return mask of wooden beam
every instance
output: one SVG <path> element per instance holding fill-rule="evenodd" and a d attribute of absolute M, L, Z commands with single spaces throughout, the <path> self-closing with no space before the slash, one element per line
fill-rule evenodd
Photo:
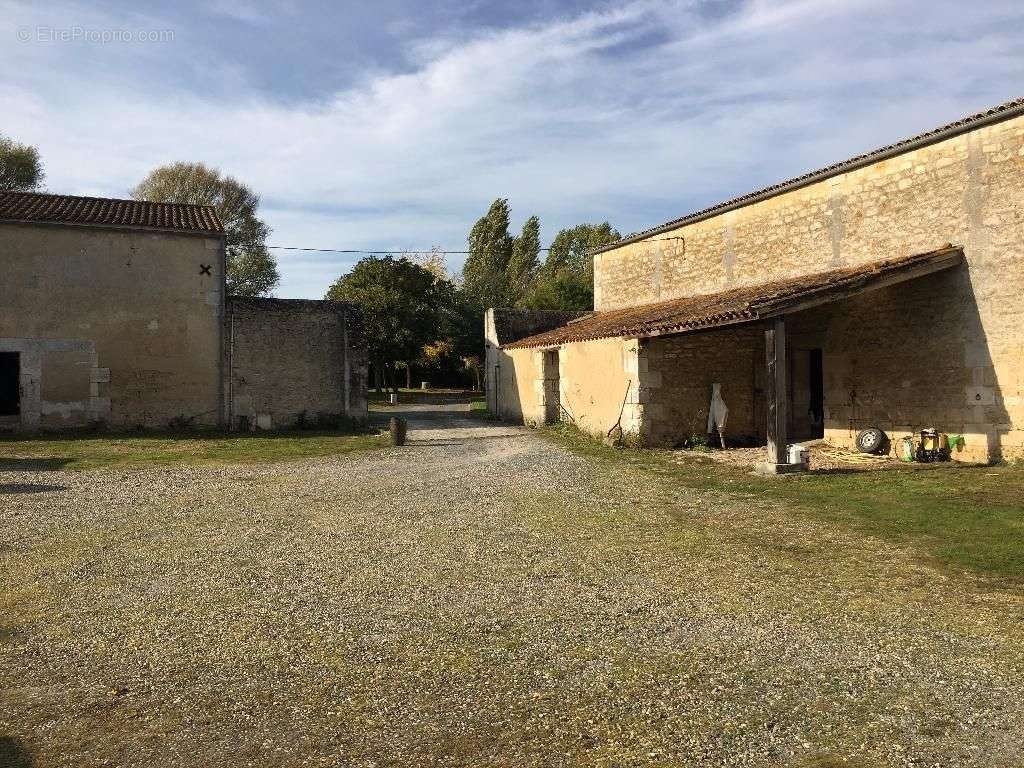
<path fill-rule="evenodd" d="M 765 332 L 767 373 L 766 377 L 767 421 L 767 439 L 768 461 L 770 465 L 788 464 L 787 447 L 787 374 L 785 318 L 781 316 L 774 319 Z"/>

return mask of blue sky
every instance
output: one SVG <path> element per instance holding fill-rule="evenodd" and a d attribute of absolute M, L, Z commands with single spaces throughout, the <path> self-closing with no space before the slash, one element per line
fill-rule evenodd
<path fill-rule="evenodd" d="M 122 197 L 152 167 L 175 160 L 201 160 L 240 178 L 260 193 L 273 244 L 326 248 L 463 249 L 469 227 L 495 197 L 509 197 L 516 226 L 531 213 L 540 216 L 545 241 L 563 226 L 607 219 L 623 233 L 639 230 L 746 191 L 834 162 L 1024 94 L 1024 5 L 1017 0 L 901 2 L 874 0 L 585 3 L 555 0 L 504 2 L 381 0 L 370 2 L 81 2 L 0 0 L 0 132 L 41 148 L 50 191 Z M 344 255 L 277 252 L 283 277 L 279 297 L 318 297 L 353 261 Z"/>

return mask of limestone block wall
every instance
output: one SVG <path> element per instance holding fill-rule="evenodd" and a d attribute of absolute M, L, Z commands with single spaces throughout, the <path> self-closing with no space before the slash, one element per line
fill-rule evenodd
<path fill-rule="evenodd" d="M 984 379 L 984 373 L 995 370 L 985 345 L 972 347 L 966 342 L 978 321 L 976 303 L 970 300 L 970 280 L 966 269 L 960 268 L 858 296 L 841 303 L 794 315 L 790 321 L 793 348 L 801 346 L 801 340 L 817 335 L 824 350 L 823 366 L 826 437 L 835 444 L 852 446 L 858 431 L 871 425 L 884 429 L 893 439 L 928 426 L 965 436 L 967 450 L 957 457 L 978 462 L 998 455 L 1015 456 L 1014 429 L 1005 395 L 996 400 L 996 378 Z M 1005 391 L 1021 388 L 1020 371 L 1004 380 Z M 967 353 L 975 356 L 976 366 L 963 365 Z"/>
<path fill-rule="evenodd" d="M 584 431 L 598 437 L 603 437 L 618 423 L 626 435 L 640 435 L 643 423 L 644 410 L 643 397 L 644 388 L 656 380 L 660 374 L 649 372 L 639 353 L 640 344 L 637 340 L 611 338 L 563 345 L 559 350 L 559 394 L 564 420 L 571 421 Z"/>
<path fill-rule="evenodd" d="M 509 364 L 510 360 L 502 348 L 506 345 L 518 340 L 560 326 L 574 318 L 588 313 L 506 308 L 491 308 L 486 311 L 484 319 L 484 338 L 485 352 L 483 381 L 488 410 L 492 413 L 498 413 L 499 409 L 498 397 L 502 382 L 498 380 L 499 364 Z M 510 393 L 510 378 L 505 381 L 505 391 Z M 513 418 L 517 420 L 522 417 L 518 410 Z M 511 368 L 506 368 L 506 374 L 510 375 Z"/>
<path fill-rule="evenodd" d="M 221 237 L 79 226 L 1 223 L 0 228 L 0 260 L 4 266 L 0 287 L 0 350 L 19 353 L 22 396 L 21 413 L 9 426 L 16 429 L 61 428 L 97 423 L 117 428 L 164 427 L 184 419 L 198 425 L 218 425 L 222 418 L 223 243 Z"/>
<path fill-rule="evenodd" d="M 489 391 L 495 405 L 491 410 L 504 420 L 534 425 L 545 422 L 545 403 L 543 398 L 544 356 L 543 350 L 535 349 L 498 350 L 496 360 L 498 365 L 492 372 L 492 387 Z"/>
<path fill-rule="evenodd" d="M 963 325 L 945 338 L 955 345 L 950 374 L 962 389 L 955 407 L 942 393 L 948 428 L 983 435 L 992 457 L 1024 457 L 1024 391 L 1021 340 L 1024 331 L 1024 211 L 1024 118 L 1016 117 L 857 169 L 594 256 L 595 310 L 605 310 L 717 290 L 932 250 L 948 242 L 963 246 L 967 266 L 966 277 L 955 291 L 941 297 L 949 306 L 963 305 Z M 890 380 L 899 375 L 895 358 L 880 376 Z M 904 347 L 916 342 L 904 338 Z"/>
<path fill-rule="evenodd" d="M 725 433 L 728 444 L 751 443 L 764 435 L 763 414 L 764 329 L 758 326 L 650 339 L 644 342 L 641 354 L 648 370 L 658 375 L 648 383 L 644 393 L 644 437 L 650 445 L 673 446 L 693 436 L 706 435 L 708 411 L 713 383 L 721 383 L 721 394 L 729 409 Z"/>
<path fill-rule="evenodd" d="M 272 429 L 292 427 L 303 419 L 312 425 L 318 420 L 329 422 L 342 415 L 358 421 L 367 419 L 367 352 L 360 314 L 353 306 L 339 302 L 230 297 L 228 301 L 226 360 L 228 375 L 230 422 L 234 429 Z"/>

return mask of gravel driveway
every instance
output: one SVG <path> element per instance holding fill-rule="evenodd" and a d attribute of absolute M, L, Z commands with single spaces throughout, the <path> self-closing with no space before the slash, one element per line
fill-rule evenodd
<path fill-rule="evenodd" d="M 134 470 L 0 473 L 0 582 L 4 605 L 0 628 L 0 764 L 45 766 L 236 766 L 601 765 L 1012 766 L 1024 751 L 1023 596 L 922 566 L 911 552 L 741 497 L 685 490 L 638 470 L 568 453 L 524 429 L 485 424 L 435 408 L 407 411 L 413 428 L 407 448 L 290 463 Z"/>

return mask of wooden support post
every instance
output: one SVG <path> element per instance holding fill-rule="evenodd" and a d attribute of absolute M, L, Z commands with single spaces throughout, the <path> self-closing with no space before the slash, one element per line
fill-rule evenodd
<path fill-rule="evenodd" d="M 766 377 L 767 419 L 767 438 L 768 464 L 777 466 L 788 464 L 787 447 L 787 381 L 786 338 L 784 317 L 778 317 L 772 321 L 772 326 L 765 331 L 767 373 Z"/>

